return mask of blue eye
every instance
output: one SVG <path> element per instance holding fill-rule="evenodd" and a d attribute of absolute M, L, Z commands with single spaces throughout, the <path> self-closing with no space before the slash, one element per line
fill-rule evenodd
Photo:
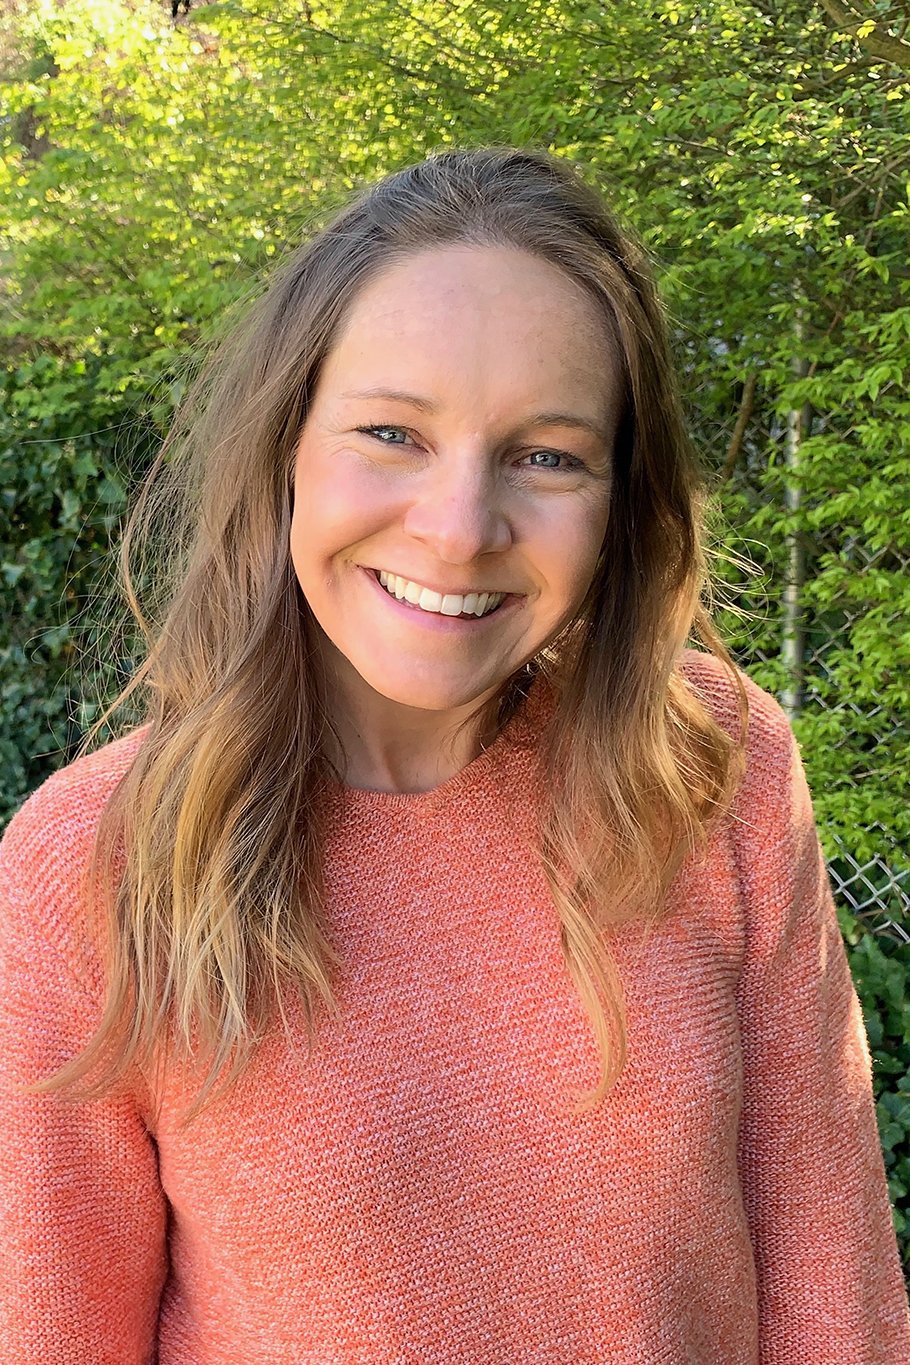
<path fill-rule="evenodd" d="M 550 457 L 556 460 L 561 460 L 565 462 L 565 467 L 570 470 L 580 469 L 583 468 L 582 462 L 575 457 L 565 452 L 554 450 L 543 449 L 531 452 L 527 458 L 540 455 Z M 557 470 L 555 471 L 559 472 L 557 466 L 553 465 L 547 466 L 537 464 L 536 468 Z"/>
<path fill-rule="evenodd" d="M 383 444 L 398 444 L 398 442 L 391 442 L 385 441 L 376 433 L 387 432 L 396 432 L 403 435 L 408 435 L 403 429 L 395 426 L 387 425 L 370 425 L 355 428 L 361 433 L 373 436 Z"/>

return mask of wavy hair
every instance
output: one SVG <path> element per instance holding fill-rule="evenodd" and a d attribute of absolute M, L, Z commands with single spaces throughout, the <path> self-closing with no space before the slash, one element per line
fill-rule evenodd
<path fill-rule="evenodd" d="M 134 692 L 141 701 L 143 738 L 102 812 L 82 888 L 86 911 L 102 937 L 107 996 L 100 1025 L 83 1051 L 32 1092 L 75 1086 L 75 1099 L 98 1099 L 173 1046 L 188 1057 L 199 1043 L 210 1069 L 183 1123 L 200 1113 L 228 1061 L 227 1093 L 273 1020 L 287 982 L 300 992 L 311 1047 L 318 1001 L 337 1018 L 332 972 L 340 965 L 324 919 L 320 824 L 321 792 L 333 771 L 325 739 L 334 732 L 315 646 L 314 620 L 297 582 L 289 555 L 295 450 L 321 367 L 359 290 L 393 263 L 421 251 L 456 244 L 515 247 L 550 262 L 588 290 L 616 340 L 624 386 L 606 537 L 585 601 L 569 627 L 505 684 L 493 718 L 503 723 L 537 672 L 547 675 L 557 698 L 551 729 L 540 740 L 548 781 L 539 821 L 539 854 L 559 917 L 562 950 L 596 1036 L 602 1068 L 598 1086 L 579 1101 L 582 1112 L 603 1100 L 624 1068 L 627 1026 L 621 979 L 604 939 L 606 931 L 632 919 L 657 924 L 674 874 L 728 809 L 742 774 L 748 699 L 737 670 L 711 622 L 712 585 L 704 528 L 709 495 L 684 423 L 665 321 L 646 253 L 571 163 L 543 151 L 497 146 L 442 151 L 357 192 L 288 257 L 243 319 L 215 348 L 181 404 L 126 523 L 118 558 L 123 594 L 145 642 L 141 664 L 84 738 L 80 754 Z M 735 739 L 713 719 L 684 677 L 680 656 L 693 638 L 730 670 L 743 732 Z M 103 1073 L 90 1085 L 85 1077 L 100 1059 Z"/>

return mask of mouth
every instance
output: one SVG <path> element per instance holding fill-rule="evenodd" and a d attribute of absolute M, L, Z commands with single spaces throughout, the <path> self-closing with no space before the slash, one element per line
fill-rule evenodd
<path fill-rule="evenodd" d="M 446 617 L 450 620 L 473 621 L 483 620 L 502 609 L 502 604 L 515 596 L 509 592 L 486 591 L 460 592 L 438 592 L 413 581 L 382 569 L 366 569 L 386 595 L 402 606 L 429 616 Z"/>

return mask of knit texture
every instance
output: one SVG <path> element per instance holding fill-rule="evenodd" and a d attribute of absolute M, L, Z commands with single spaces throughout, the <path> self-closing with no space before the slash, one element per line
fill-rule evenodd
<path fill-rule="evenodd" d="M 175 1123 L 191 1089 L 175 1063 L 155 1093 L 137 1090 L 91 1106 L 17 1095 L 14 1084 L 47 1075 L 86 1042 L 101 1016 L 101 965 L 81 924 L 74 894 L 99 812 L 140 741 L 132 734 L 59 770 L 22 805 L 0 844 L 0 1361 L 5 1365 L 523 1365 L 708 1365 L 908 1365 L 910 1321 L 875 1119 L 867 1038 L 837 921 L 798 748 L 781 707 L 747 678 L 751 709 L 746 781 L 704 860 L 690 859 L 673 884 L 668 917 L 649 940 L 621 930 L 611 939 L 628 995 L 629 1059 L 618 1086 L 593 1114 L 571 1116 L 571 1091 L 595 1085 L 600 1067 L 590 1027 L 562 957 L 555 906 L 531 851 L 539 737 L 553 703 L 542 679 L 490 749 L 434 791 L 408 796 L 333 788 L 327 854 L 327 923 L 345 964 L 338 981 L 341 1022 L 320 1016 L 320 1045 L 307 1059 L 302 1014 L 288 997 L 291 1043 L 278 1020 L 237 1091 L 180 1134 Z M 683 664 L 691 683 L 731 734 L 738 729 L 731 683 L 711 658 L 688 651 Z"/>

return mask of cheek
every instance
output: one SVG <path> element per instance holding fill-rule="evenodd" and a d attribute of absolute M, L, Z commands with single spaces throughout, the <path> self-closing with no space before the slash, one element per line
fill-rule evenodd
<path fill-rule="evenodd" d="M 294 512 L 291 529 L 292 555 L 310 563 L 341 553 L 357 544 L 388 522 L 395 514 L 388 491 L 355 460 L 340 455 L 331 461 L 310 462 L 300 461 L 295 480 Z"/>
<path fill-rule="evenodd" d="M 546 525 L 538 528 L 536 535 L 538 567 L 545 579 L 556 592 L 567 598 L 580 598 L 587 590 L 597 564 L 606 529 L 608 511 L 601 501 L 593 505 L 567 507 L 563 515 L 547 518 Z"/>

